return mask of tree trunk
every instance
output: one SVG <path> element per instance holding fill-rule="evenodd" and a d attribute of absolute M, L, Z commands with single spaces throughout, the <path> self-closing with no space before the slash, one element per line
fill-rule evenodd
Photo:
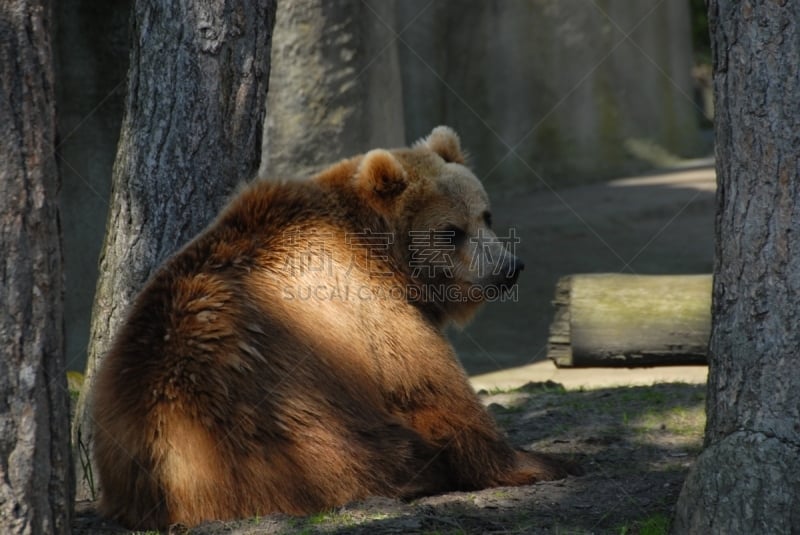
<path fill-rule="evenodd" d="M 150 0 L 138 0 L 133 9 L 131 57 L 125 111 L 113 174 L 111 200 L 94 306 L 86 377 L 73 427 L 73 443 L 80 454 L 78 499 L 92 498 L 96 495 L 90 462 L 91 426 L 87 413 L 95 371 L 135 295 L 155 268 L 210 222 L 236 185 L 253 178 L 261 159 L 261 141 L 270 63 L 270 46 L 276 6 L 274 0 L 252 0 L 231 4 L 219 1 L 191 2 L 187 0 L 167 3 Z"/>
<path fill-rule="evenodd" d="M 46 0 L 5 0 L 0 6 L 0 254 L 3 264 L 0 274 L 0 387 L 0 533 L 69 533 L 72 499 L 72 478 L 70 466 L 68 399 L 63 346 L 63 287 L 59 219 L 56 199 L 59 185 L 54 150 L 56 136 L 54 82 L 50 39 L 51 7 Z"/>
<path fill-rule="evenodd" d="M 273 41 L 273 65 L 268 98 L 261 175 L 270 178 L 303 178 L 325 165 L 375 147 L 405 146 L 401 84 L 394 29 L 394 0 L 365 1 L 361 0 L 294 0 L 280 3 Z"/>
<path fill-rule="evenodd" d="M 705 448 L 688 475 L 677 506 L 676 533 L 797 533 L 800 529 L 800 377 L 798 373 L 798 351 L 800 347 L 800 176 L 800 106 L 800 78 L 796 67 L 800 64 L 800 2 L 712 0 L 709 4 L 715 90 L 718 192 L 717 233 L 710 360 Z"/>

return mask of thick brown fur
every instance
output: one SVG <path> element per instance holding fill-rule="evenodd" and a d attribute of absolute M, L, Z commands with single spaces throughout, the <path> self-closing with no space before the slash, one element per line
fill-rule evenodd
<path fill-rule="evenodd" d="M 465 167 L 456 134 L 442 126 L 411 149 L 379 150 L 341 162 L 307 181 L 284 183 L 259 181 L 238 194 L 211 226 L 161 267 L 144 288 L 99 370 L 93 401 L 95 452 L 101 487 L 101 513 L 138 529 L 276 513 L 308 514 L 374 495 L 407 498 L 446 491 L 524 484 L 566 476 L 565 467 L 547 457 L 512 449 L 477 398 L 441 329 L 450 322 L 466 322 L 480 303 L 480 288 L 513 284 L 522 264 L 511 254 L 502 259 L 503 274 L 479 274 L 470 262 L 469 246 L 453 234 L 473 235 L 488 228 L 488 199 L 476 178 Z M 409 239 L 410 231 L 452 229 L 453 245 L 445 249 L 454 265 L 414 271 Z M 438 283 L 472 292 L 470 300 L 454 302 L 424 293 Z M 377 254 L 368 247 L 374 237 L 384 240 Z"/>

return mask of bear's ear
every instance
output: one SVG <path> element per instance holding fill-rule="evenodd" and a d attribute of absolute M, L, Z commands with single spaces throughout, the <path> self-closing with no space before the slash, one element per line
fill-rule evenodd
<path fill-rule="evenodd" d="M 456 132 L 449 127 L 445 126 L 438 126 L 432 130 L 431 134 L 421 142 L 446 161 L 444 162 L 464 164 L 466 160 L 466 155 L 461 149 L 459 137 Z"/>
<path fill-rule="evenodd" d="M 384 201 L 392 200 L 401 194 L 408 187 L 407 175 L 401 164 L 388 150 L 376 149 L 367 153 L 359 165 L 357 173 L 357 184 L 366 192 Z"/>

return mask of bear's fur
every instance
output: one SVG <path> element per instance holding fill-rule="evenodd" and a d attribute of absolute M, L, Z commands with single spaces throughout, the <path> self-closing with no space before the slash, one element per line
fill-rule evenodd
<path fill-rule="evenodd" d="M 340 162 L 308 180 L 282 183 L 259 181 L 240 191 L 211 226 L 160 267 L 142 291 L 99 370 L 93 399 L 94 449 L 101 486 L 101 512 L 133 528 L 152 528 L 274 513 L 308 514 L 374 495 L 406 498 L 447 491 L 523 484 L 566 476 L 565 467 L 548 457 L 512 449 L 470 386 L 442 329 L 449 323 L 465 323 L 480 304 L 485 289 L 512 286 L 523 264 L 492 238 L 487 193 L 466 166 L 457 135 L 447 127 L 439 127 L 412 148 L 374 151 Z"/>

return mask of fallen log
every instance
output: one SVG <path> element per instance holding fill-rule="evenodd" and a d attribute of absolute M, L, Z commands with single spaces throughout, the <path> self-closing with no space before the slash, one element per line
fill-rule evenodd
<path fill-rule="evenodd" d="M 556 309 L 548 340 L 548 357 L 559 367 L 600 366 L 638 366 L 699 364 L 706 363 L 707 347 L 710 334 L 712 276 L 708 275 L 656 275 L 588 274 L 562 277 L 557 284 L 553 303 Z"/>

